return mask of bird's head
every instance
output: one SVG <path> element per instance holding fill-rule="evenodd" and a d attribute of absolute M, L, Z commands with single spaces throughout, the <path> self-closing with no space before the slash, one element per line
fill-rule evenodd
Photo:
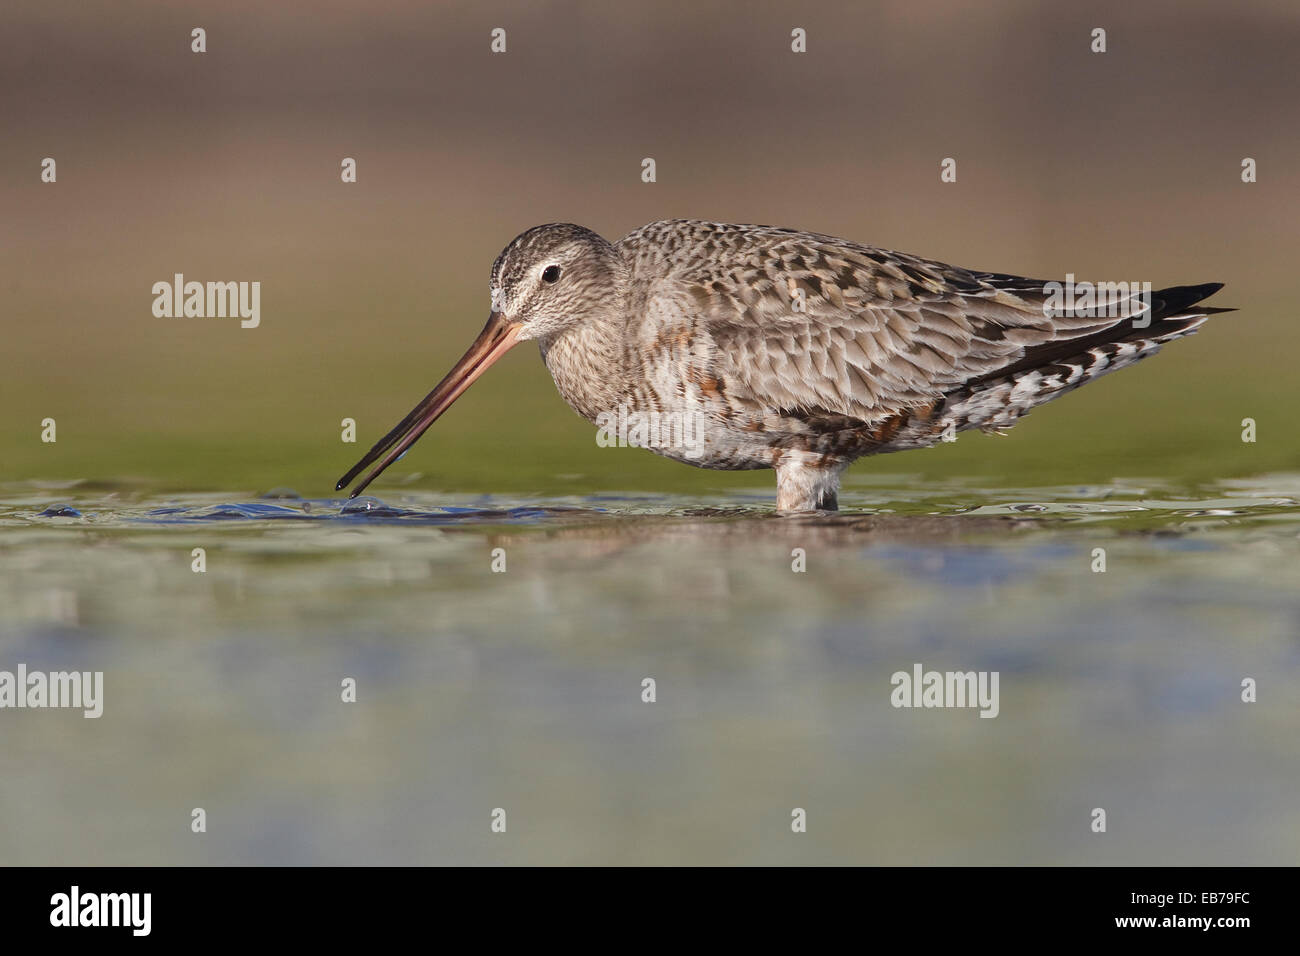
<path fill-rule="evenodd" d="M 544 340 L 618 307 L 616 299 L 628 269 L 614 246 L 595 232 L 575 224 L 555 223 L 535 227 L 519 235 L 500 253 L 492 267 L 490 285 L 492 309 L 505 323 L 518 326 L 515 341 Z"/>
<path fill-rule="evenodd" d="M 627 267 L 613 245 L 591 230 L 572 224 L 547 224 L 530 229 L 515 238 L 498 256 L 491 271 L 491 312 L 482 332 L 443 380 L 336 484 L 336 491 L 348 486 L 366 467 L 378 462 L 350 494 L 354 498 L 403 453 L 495 362 L 521 341 L 537 340 L 544 344 L 567 331 L 604 316 L 618 315 L 626 285 Z"/>

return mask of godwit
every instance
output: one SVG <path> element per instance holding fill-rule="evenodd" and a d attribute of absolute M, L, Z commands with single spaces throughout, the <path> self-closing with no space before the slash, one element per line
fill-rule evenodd
<path fill-rule="evenodd" d="M 975 271 L 822 235 L 770 227 L 672 219 L 648 224 L 615 243 L 573 223 L 538 225 L 515 238 L 496 259 L 491 272 L 492 311 L 480 335 L 444 379 L 337 483 L 340 490 L 378 460 L 352 492 L 353 498 L 408 449 L 482 373 L 518 342 L 534 339 L 563 399 L 592 423 L 620 413 L 654 421 L 693 419 L 698 440 L 651 448 L 659 454 L 697 466 L 726 470 L 776 469 L 778 510 L 835 510 L 840 475 L 853 460 L 868 455 L 929 446 L 970 427 L 995 432 L 1009 427 L 1029 409 L 1156 352 L 1164 342 L 1193 332 L 1210 314 L 1229 310 L 1193 306 L 1222 287 L 1219 283 L 1166 288 L 1148 295 L 1112 294 L 1106 309 L 1093 302 L 1052 309 L 1056 284 L 1009 275 Z"/>

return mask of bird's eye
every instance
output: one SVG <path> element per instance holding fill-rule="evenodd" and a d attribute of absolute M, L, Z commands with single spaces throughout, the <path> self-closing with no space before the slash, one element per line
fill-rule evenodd
<path fill-rule="evenodd" d="M 560 274 L 560 268 L 554 264 L 546 268 L 541 275 L 544 282 L 551 283 L 558 281 Z"/>

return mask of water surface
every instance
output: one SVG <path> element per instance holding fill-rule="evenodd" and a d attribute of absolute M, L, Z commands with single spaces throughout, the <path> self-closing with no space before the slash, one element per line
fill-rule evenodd
<path fill-rule="evenodd" d="M 68 710 L 6 710 L 0 751 L 0 861 L 17 864 L 278 863 L 1294 863 L 1300 850 L 1298 682 L 1300 475 L 1278 474 L 1193 487 L 1131 481 L 1103 485 L 991 489 L 896 476 L 851 478 L 840 515 L 776 516 L 766 493 L 684 498 L 646 494 L 526 498 L 405 491 L 348 503 L 274 490 L 265 496 L 169 495 L 132 483 L 28 482 L 0 487 L 0 669 L 104 671 L 104 715 L 95 721 Z M 924 668 L 1000 673 L 1000 713 L 891 707 L 892 673 Z M 208 833 L 191 833 L 192 808 L 206 810 Z M 1242 679 L 1258 681 L 1258 702 L 1242 703 Z M 793 808 L 807 811 L 807 833 L 790 832 Z M 1107 810 L 1107 833 L 1090 832 L 1095 807 Z M 490 832 L 494 809 L 506 810 L 507 833 Z M 356 702 L 341 701 L 344 679 L 356 680 Z M 656 701 L 642 701 L 644 679 L 654 678 Z M 206 571 L 194 572 L 194 548 L 204 549 Z"/>

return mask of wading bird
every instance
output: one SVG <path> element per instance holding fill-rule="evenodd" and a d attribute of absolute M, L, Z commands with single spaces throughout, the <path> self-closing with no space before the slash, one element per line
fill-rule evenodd
<path fill-rule="evenodd" d="M 517 343 L 534 339 L 563 399 L 592 423 L 611 414 L 692 417 L 700 423 L 697 442 L 653 446 L 658 454 L 701 467 L 731 470 L 771 468 L 776 472 L 778 510 L 834 510 L 841 473 L 859 457 L 930 446 L 967 428 L 1001 432 L 1035 406 L 1154 353 L 1167 341 L 1189 334 L 1219 309 L 1196 305 L 1223 286 L 1213 283 L 1057 305 L 1058 284 L 997 273 L 979 272 L 822 235 L 770 227 L 672 219 L 648 224 L 615 243 L 573 223 L 538 225 L 515 238 L 496 259 L 491 272 L 492 311 L 480 335 L 444 379 L 337 483 L 341 490 L 374 464 L 352 492 L 354 498 L 413 444 L 481 374 Z"/>

